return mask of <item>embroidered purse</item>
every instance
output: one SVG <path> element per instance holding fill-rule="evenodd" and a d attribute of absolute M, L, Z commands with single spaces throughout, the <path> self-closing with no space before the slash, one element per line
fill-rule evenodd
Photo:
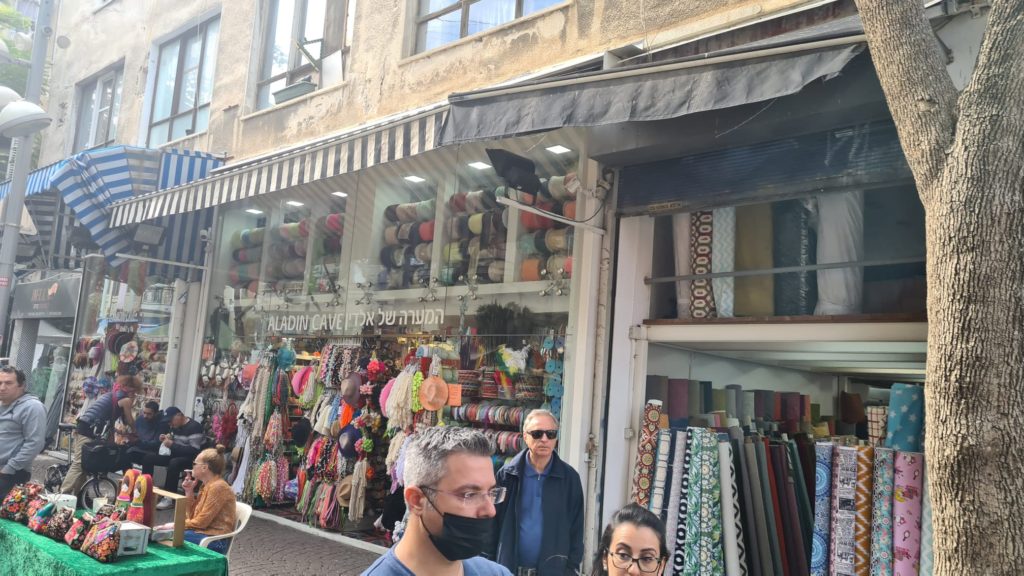
<path fill-rule="evenodd" d="M 48 521 L 43 534 L 54 540 L 61 541 L 67 533 L 74 521 L 74 510 L 70 508 L 57 507 L 53 514 Z"/>
<path fill-rule="evenodd" d="M 116 559 L 120 541 L 120 522 L 110 519 L 103 519 L 92 526 L 81 545 L 82 552 L 102 563 L 108 563 Z"/>
<path fill-rule="evenodd" d="M 28 528 L 32 531 L 39 534 L 44 534 L 50 520 L 56 508 L 56 504 L 44 501 L 44 505 L 37 510 L 28 520 Z"/>
<path fill-rule="evenodd" d="M 43 488 L 40 484 L 31 484 L 18 485 L 13 488 L 4 499 L 0 511 L 0 518 L 11 520 L 24 523 L 27 519 L 27 509 L 31 501 L 35 500 Z"/>

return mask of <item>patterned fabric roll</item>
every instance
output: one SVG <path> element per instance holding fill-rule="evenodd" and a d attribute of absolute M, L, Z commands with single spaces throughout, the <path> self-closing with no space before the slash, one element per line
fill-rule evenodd
<path fill-rule="evenodd" d="M 714 232 L 712 244 L 712 272 L 730 272 L 734 270 L 736 247 L 736 207 L 713 209 L 713 220 Z M 735 279 L 732 277 L 712 278 L 712 285 L 718 317 L 728 318 L 734 316 L 734 307 Z"/>
<path fill-rule="evenodd" d="M 718 442 L 715 434 L 705 428 L 691 428 L 690 433 L 693 440 L 691 448 L 693 452 L 689 469 L 689 491 L 687 495 L 687 530 L 683 576 L 719 576 L 724 574 L 722 543 L 721 485 L 720 480 Z"/>
<path fill-rule="evenodd" d="M 893 576 L 892 538 L 893 534 L 892 517 L 894 478 L 894 453 L 891 449 L 883 448 L 875 448 L 873 488 L 873 504 L 871 546 L 871 576 Z"/>
<path fill-rule="evenodd" d="M 831 567 L 833 576 L 855 576 L 856 541 L 855 536 L 856 514 L 857 472 L 857 447 L 835 447 L 833 458 L 833 474 L 831 543 Z"/>
<path fill-rule="evenodd" d="M 888 407 L 882 406 L 867 406 L 866 411 L 868 422 L 868 432 L 870 444 L 874 446 L 882 445 L 882 443 L 886 437 L 886 431 Z"/>
<path fill-rule="evenodd" d="M 725 566 L 725 575 L 730 576 L 743 576 L 747 575 L 746 560 L 746 553 L 743 535 L 742 519 L 732 447 L 728 441 L 719 441 L 719 460 L 721 483 L 721 504 L 723 523 L 723 542 Z"/>
<path fill-rule="evenodd" d="M 696 478 L 691 479 L 691 465 L 694 450 L 693 446 L 695 441 L 693 432 L 695 428 L 687 429 L 684 455 L 682 464 L 686 472 L 682 476 L 679 493 L 680 499 L 676 513 L 677 519 L 675 531 L 675 543 L 672 560 L 672 574 L 681 574 L 685 565 L 687 554 L 688 507 L 690 487 L 691 482 L 697 482 Z"/>
<path fill-rule="evenodd" d="M 912 452 L 921 452 L 923 448 L 924 404 L 923 387 L 915 385 L 897 383 L 892 386 L 891 390 L 886 439 L 886 447 L 899 451 Z"/>
<path fill-rule="evenodd" d="M 669 452 L 671 449 L 671 432 L 668 430 L 660 430 L 658 433 L 657 444 L 657 456 L 654 481 L 650 503 L 650 510 L 660 516 L 665 503 L 665 485 L 668 469 Z"/>
<path fill-rule="evenodd" d="M 921 548 L 921 525 L 924 460 L 923 454 L 908 452 L 896 452 L 894 464 L 893 544 L 894 572 L 900 576 L 915 576 L 919 574 Z"/>
<path fill-rule="evenodd" d="M 761 573 L 766 576 L 774 573 L 772 545 L 767 526 L 766 507 L 767 498 L 763 490 L 756 455 L 755 443 L 748 437 L 743 447 L 746 458 L 749 477 L 747 483 L 751 488 L 754 511 L 754 519 L 758 549 L 756 557 L 760 560 Z"/>
<path fill-rule="evenodd" d="M 691 233 L 690 246 L 692 266 L 692 274 L 712 274 L 713 215 L 713 211 L 699 211 L 691 213 Z M 716 318 L 717 314 L 711 279 L 696 279 L 691 282 L 690 316 L 694 318 Z"/>
<path fill-rule="evenodd" d="M 675 249 L 675 265 L 676 275 L 685 276 L 692 273 L 691 243 L 691 213 L 672 214 L 673 242 Z M 679 319 L 690 318 L 691 291 L 691 280 L 676 282 L 676 293 L 677 315 Z"/>
<path fill-rule="evenodd" d="M 682 496 L 681 492 L 683 484 L 688 473 L 688 467 L 685 463 L 687 446 L 687 432 L 683 430 L 675 431 L 675 442 L 672 463 L 672 479 L 670 496 L 666 516 L 666 542 L 668 549 L 669 557 L 673 559 L 676 546 L 676 536 L 679 517 L 678 513 Z"/>
<path fill-rule="evenodd" d="M 656 455 L 658 431 L 658 424 L 661 414 L 662 401 L 650 400 L 645 405 L 642 419 L 633 490 L 633 500 L 642 506 L 647 507 L 650 501 L 653 473 Z"/>
<path fill-rule="evenodd" d="M 869 446 L 862 446 L 857 448 L 857 471 L 855 540 L 856 544 L 855 571 L 858 576 L 868 576 L 870 572 L 871 560 L 872 518 L 872 503 L 874 448 Z"/>
<path fill-rule="evenodd" d="M 934 555 L 931 496 L 927 471 L 927 466 L 925 466 L 923 486 L 922 507 L 921 557 L 921 565 L 920 576 L 932 576 L 934 572 Z"/>

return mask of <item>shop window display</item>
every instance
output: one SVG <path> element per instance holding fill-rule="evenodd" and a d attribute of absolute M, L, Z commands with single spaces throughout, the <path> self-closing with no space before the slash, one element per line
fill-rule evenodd
<path fill-rule="evenodd" d="M 572 261 L 574 250 L 573 227 L 505 205 L 503 199 L 529 204 L 557 215 L 575 217 L 579 145 L 570 133 L 560 135 L 558 153 L 543 136 L 437 150 L 263 199 L 255 199 L 222 209 L 211 277 L 210 311 L 203 351 L 213 366 L 227 358 L 230 377 L 222 383 L 200 371 L 201 414 L 212 436 L 234 446 L 231 479 L 240 498 L 287 518 L 385 544 L 403 508 L 396 467 L 405 439 L 426 425 L 470 426 L 483 430 L 496 441 L 496 467 L 522 449 L 521 422 L 530 409 L 543 407 L 559 414 L 572 387 L 567 365 L 573 354 Z"/>

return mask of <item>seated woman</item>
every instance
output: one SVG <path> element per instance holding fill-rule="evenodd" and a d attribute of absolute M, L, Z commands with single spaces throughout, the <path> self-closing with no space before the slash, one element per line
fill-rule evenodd
<path fill-rule="evenodd" d="M 193 469 L 183 482 L 183 487 L 188 505 L 185 528 L 185 539 L 196 544 L 206 537 L 226 534 L 234 531 L 236 526 L 235 493 L 222 477 L 225 467 L 225 462 L 223 456 L 224 446 L 202 450 L 193 462 Z M 230 543 L 230 539 L 216 541 L 210 544 L 209 549 L 225 554 Z M 198 482 L 203 484 L 196 495 L 195 489 Z"/>
<path fill-rule="evenodd" d="M 664 523 L 652 512 L 634 503 L 628 505 L 616 512 L 611 521 L 604 531 L 594 562 L 594 576 L 620 576 L 642 573 L 663 576 L 668 560 Z"/>

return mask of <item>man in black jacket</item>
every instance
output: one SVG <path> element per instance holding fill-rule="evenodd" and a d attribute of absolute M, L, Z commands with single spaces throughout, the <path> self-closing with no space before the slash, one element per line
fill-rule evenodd
<path fill-rule="evenodd" d="M 555 454 L 559 425 L 555 416 L 547 410 L 532 410 L 524 420 L 523 434 L 527 447 L 497 473 L 497 484 L 508 489 L 505 501 L 497 506 L 497 538 L 492 553 L 495 560 L 508 568 L 515 576 L 564 576 L 577 574 L 583 558 L 584 504 L 582 484 L 578 473 Z"/>
<path fill-rule="evenodd" d="M 135 438 L 131 443 L 128 453 L 132 463 L 141 464 L 143 473 L 152 475 L 154 466 L 166 466 L 169 457 L 159 455 L 159 448 L 161 444 L 161 436 L 165 435 L 169 430 L 168 422 L 161 411 L 157 402 L 150 400 L 144 404 L 142 412 L 135 420 Z"/>
<path fill-rule="evenodd" d="M 170 424 L 170 433 L 161 436 L 162 445 L 170 450 L 170 458 L 167 464 L 167 473 L 163 489 L 169 492 L 178 492 L 178 482 L 183 471 L 192 467 L 192 463 L 201 450 L 205 439 L 205 432 L 202 424 L 187 417 L 177 407 L 170 407 L 165 410 L 165 414 Z M 157 505 L 157 509 L 163 510 L 172 508 L 174 503 L 171 499 L 163 497 Z"/>

